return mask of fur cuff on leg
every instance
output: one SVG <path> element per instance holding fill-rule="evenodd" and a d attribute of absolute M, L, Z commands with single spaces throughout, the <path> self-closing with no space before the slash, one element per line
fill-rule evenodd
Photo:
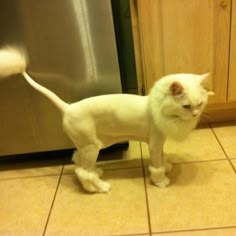
<path fill-rule="evenodd" d="M 156 168 L 152 166 L 149 166 L 149 170 L 151 175 L 151 181 L 156 185 L 162 188 L 166 187 L 170 182 L 168 178 L 166 177 L 165 172 L 165 167 L 161 166 L 163 167 Z"/>
<path fill-rule="evenodd" d="M 153 178 L 161 178 L 159 177 L 165 175 L 165 167 L 162 167 L 164 166 L 158 168 L 151 166 L 149 166 L 149 170 L 152 177 Z"/>

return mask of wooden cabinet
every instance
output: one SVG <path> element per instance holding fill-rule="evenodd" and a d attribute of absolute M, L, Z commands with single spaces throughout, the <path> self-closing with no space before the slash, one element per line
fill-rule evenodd
<path fill-rule="evenodd" d="M 139 82 L 140 86 L 144 86 L 147 94 L 150 89 L 156 80 L 164 75 L 174 73 L 202 73 L 211 72 L 211 78 L 209 82 L 209 88 L 217 94 L 210 99 L 210 104 L 207 109 L 211 114 L 211 120 L 218 120 L 236 118 L 236 109 L 234 113 L 233 111 L 236 107 L 236 0 L 147 0 L 143 1 L 135 0 L 130 0 L 135 44 L 135 49 L 137 64 L 140 68 L 138 70 Z M 228 109 L 230 113 L 226 119 L 225 115 Z M 224 117 L 221 116 L 224 112 Z"/>
<path fill-rule="evenodd" d="M 228 94 L 228 102 L 236 102 L 236 0 L 233 0 L 232 5 L 232 13 L 231 32 L 230 51 L 229 75 L 229 79 Z"/>

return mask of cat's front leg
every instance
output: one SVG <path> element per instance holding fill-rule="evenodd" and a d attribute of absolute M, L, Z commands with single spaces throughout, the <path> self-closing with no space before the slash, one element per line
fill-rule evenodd
<path fill-rule="evenodd" d="M 163 152 L 163 147 L 165 140 L 165 139 L 162 134 L 161 134 L 157 132 L 150 132 L 149 148 L 151 165 L 149 167 L 151 182 L 155 185 L 161 188 L 163 188 L 170 184 L 170 179 L 166 176 L 166 172 L 170 170 L 171 166 L 167 164 L 166 160 L 164 159 Z"/>

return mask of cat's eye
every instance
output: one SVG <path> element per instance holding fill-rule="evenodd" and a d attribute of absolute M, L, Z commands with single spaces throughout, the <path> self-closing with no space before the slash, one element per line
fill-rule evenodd
<path fill-rule="evenodd" d="M 198 107 L 202 106 L 203 102 L 201 102 L 196 106 Z"/>
<path fill-rule="evenodd" d="M 191 109 L 191 105 L 189 104 L 187 104 L 182 106 L 184 107 L 182 108 L 187 109 Z"/>

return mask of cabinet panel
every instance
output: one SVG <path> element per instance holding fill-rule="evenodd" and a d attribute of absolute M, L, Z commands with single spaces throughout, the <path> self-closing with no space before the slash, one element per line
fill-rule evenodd
<path fill-rule="evenodd" d="M 201 73 L 212 72 L 212 78 L 209 82 L 209 86 L 217 95 L 209 102 L 214 103 L 225 103 L 227 95 L 228 54 L 229 46 L 230 8 L 230 2 L 217 0 L 183 0 L 179 1 L 175 0 L 148 0 L 146 1 L 137 1 L 140 30 L 141 50 L 143 61 L 144 78 L 147 90 L 149 90 L 155 80 L 166 74 L 175 73 Z"/>
<path fill-rule="evenodd" d="M 230 59 L 229 76 L 229 83 L 228 98 L 228 102 L 236 102 L 236 0 L 233 0 L 232 3 L 232 13 L 231 32 L 231 40 L 230 55 Z"/>

